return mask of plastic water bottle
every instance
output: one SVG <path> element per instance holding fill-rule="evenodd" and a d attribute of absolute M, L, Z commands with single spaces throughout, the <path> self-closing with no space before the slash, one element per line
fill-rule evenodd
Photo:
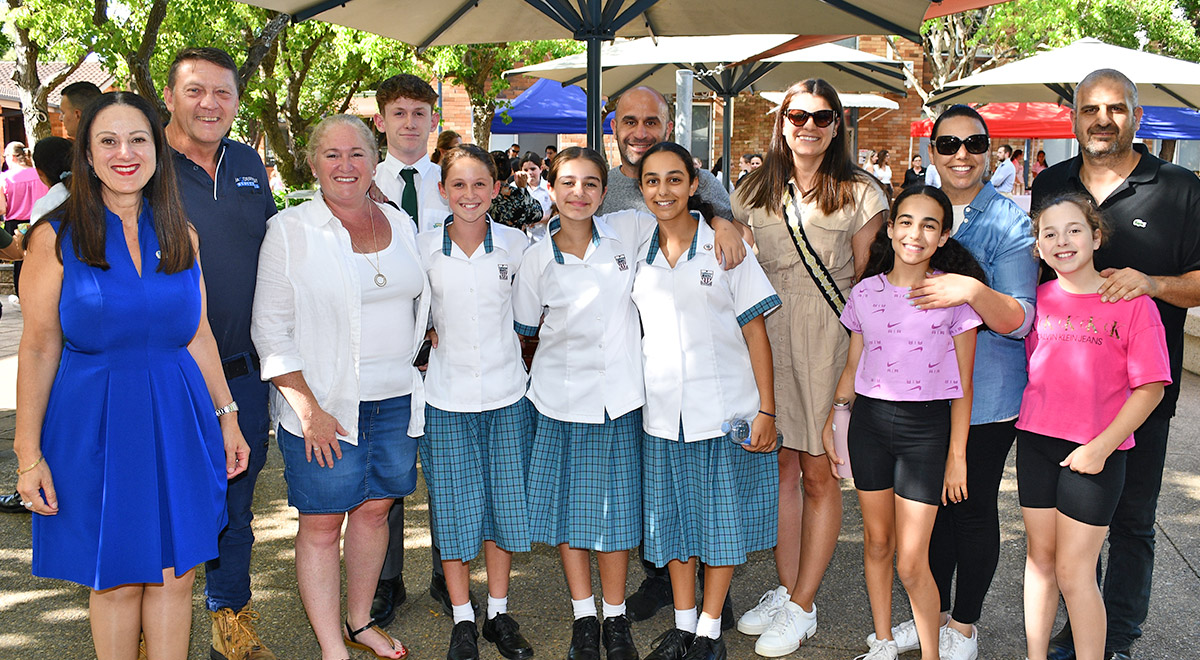
<path fill-rule="evenodd" d="M 834 450 L 843 463 L 835 467 L 840 478 L 852 478 L 852 472 L 849 458 L 848 445 L 848 428 L 851 414 L 848 398 L 839 398 L 834 401 L 833 422 Z"/>
<path fill-rule="evenodd" d="M 746 419 L 733 419 L 722 423 L 722 431 L 731 442 L 742 445 L 750 445 L 750 439 L 751 425 Z"/>

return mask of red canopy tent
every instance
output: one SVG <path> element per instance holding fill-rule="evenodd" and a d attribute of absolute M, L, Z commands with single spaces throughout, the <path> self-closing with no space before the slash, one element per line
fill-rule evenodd
<path fill-rule="evenodd" d="M 1047 139 L 1060 138 L 1069 139 L 1074 137 L 1070 115 L 1070 108 L 1053 103 L 1041 102 L 1037 103 L 990 103 L 977 109 L 986 121 L 990 136 L 994 138 L 1036 138 Z M 925 119 L 912 122 L 910 134 L 913 137 L 930 137 L 934 119 Z"/>

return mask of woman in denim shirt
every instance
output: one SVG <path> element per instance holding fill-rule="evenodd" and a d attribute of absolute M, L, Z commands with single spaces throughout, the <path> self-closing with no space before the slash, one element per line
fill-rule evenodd
<path fill-rule="evenodd" d="M 989 287 L 972 278 L 950 274 L 931 276 L 924 287 L 914 288 L 909 296 L 918 308 L 942 308 L 968 302 L 986 324 L 978 334 L 974 379 L 975 396 L 967 448 L 967 500 L 940 508 L 930 547 L 931 568 L 939 587 L 944 626 L 941 631 L 941 657 L 945 660 L 972 660 L 977 657 L 977 633 L 975 626 L 997 565 L 999 551 L 998 490 L 1006 459 L 1014 441 L 1016 420 L 1026 380 L 1024 338 L 1031 328 L 1038 269 L 1032 250 L 1033 238 L 1029 215 L 985 180 L 990 149 L 986 123 L 974 109 L 959 104 L 946 110 L 935 123 L 932 134 L 931 165 L 937 168 L 943 189 L 955 207 L 953 237 L 970 251 L 986 272 Z M 917 646 L 911 620 L 892 629 L 901 652 Z M 952 612 L 950 588 L 956 568 L 958 575 Z"/>

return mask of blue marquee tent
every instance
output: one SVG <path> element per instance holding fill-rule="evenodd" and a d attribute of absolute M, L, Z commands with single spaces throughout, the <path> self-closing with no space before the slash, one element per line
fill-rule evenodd
<path fill-rule="evenodd" d="M 587 130 L 587 96 L 583 89 L 574 85 L 564 87 L 561 83 L 547 79 L 540 79 L 516 98 L 507 110 L 496 114 L 490 130 L 495 134 L 526 134 L 531 133 L 554 134 L 585 134 Z M 611 114 L 604 122 L 604 134 L 612 134 Z M 506 115 L 512 121 L 506 124 L 502 115 Z"/>

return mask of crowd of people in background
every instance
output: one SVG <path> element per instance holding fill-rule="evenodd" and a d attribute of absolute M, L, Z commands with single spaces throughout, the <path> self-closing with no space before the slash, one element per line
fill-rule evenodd
<path fill-rule="evenodd" d="M 768 150 L 741 155 L 729 181 L 672 141 L 671 105 L 659 90 L 635 86 L 615 100 L 616 164 L 584 147 L 486 151 L 440 128 L 438 95 L 425 80 L 403 73 L 380 83 L 371 124 L 349 114 L 325 117 L 312 129 L 305 156 L 319 187 L 312 200 L 279 212 L 259 153 L 228 136 L 242 97 L 235 61 L 217 48 L 186 48 L 173 60 L 163 94 L 169 122 L 143 97 L 77 84 L 62 90 L 67 136 L 5 147 L 0 256 L 26 266 L 13 298 L 25 317 L 18 376 L 16 493 L 0 499 L 2 510 L 33 512 L 33 574 L 89 587 L 93 644 L 100 660 L 186 658 L 195 567 L 203 562 L 214 660 L 272 660 L 251 603 L 252 495 L 274 431 L 290 503 L 297 511 L 295 582 L 323 659 L 344 660 L 354 648 L 378 658 L 405 658 L 409 650 L 387 631 L 405 599 L 405 499 L 417 490 L 419 456 L 430 503 L 431 595 L 448 616 L 447 659 L 478 659 L 480 635 L 508 659 L 535 656 L 508 604 L 531 596 L 510 578 L 513 556 L 540 544 L 558 549 L 573 617 L 568 659 L 724 660 L 726 629 L 754 636 L 757 655 L 788 656 L 817 632 L 817 603 L 843 522 L 841 479 L 852 474 L 863 520 L 863 570 L 872 622 L 861 660 L 890 660 L 917 648 L 924 660 L 974 660 L 984 654 L 977 624 L 999 561 L 999 485 L 1013 445 L 1026 539 L 1025 630 L 1028 660 L 1126 660 L 1147 616 L 1153 562 L 1155 510 L 1180 380 L 1185 309 L 1200 302 L 1200 179 L 1132 143 L 1141 114 L 1136 87 L 1117 70 L 1094 71 L 1076 86 L 1073 115 L 1080 155 L 1050 166 L 1039 150 L 1025 180 L 1024 152 L 994 141 L 977 110 L 956 104 L 936 117 L 925 159 L 914 155 L 897 191 L 887 148 L 855 158 L 837 90 L 820 78 L 792 84 L 773 118 Z M 770 548 L 777 576 L 751 608 L 736 612 L 728 595 L 736 566 Z M 670 605 L 674 621 L 642 655 L 630 627 Z M 908 597 L 912 617 L 892 625 L 894 572 Z M 471 595 L 471 561 L 486 565 L 486 603 Z M 641 586 L 626 594 L 630 557 L 640 556 Z M 1061 595 L 1070 624 L 1052 630 Z M 602 590 L 599 609 L 592 588 L 594 554 Z M 1032 216 L 1011 198 L 1032 191 Z M 1102 582 L 1096 569 L 1106 538 L 1109 553 Z"/>

